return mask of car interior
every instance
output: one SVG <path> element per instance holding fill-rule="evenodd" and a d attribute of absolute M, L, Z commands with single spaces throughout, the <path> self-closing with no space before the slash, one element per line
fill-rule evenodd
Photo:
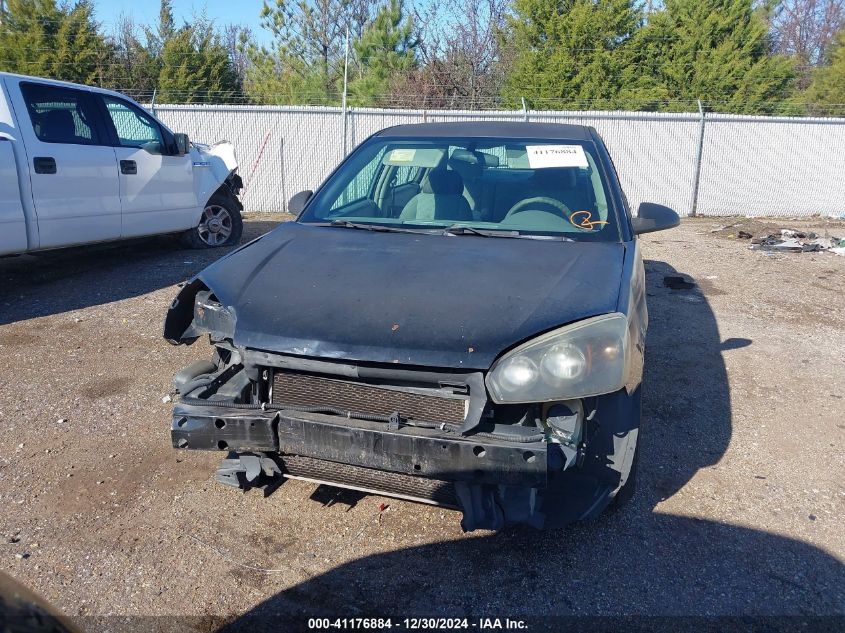
<path fill-rule="evenodd" d="M 473 148 L 428 145 L 423 147 L 392 146 L 383 151 L 376 166 L 367 166 L 368 178 L 362 171 L 332 206 L 331 218 L 376 218 L 405 223 L 470 223 L 481 226 L 494 225 L 515 230 L 598 231 L 607 223 L 608 208 L 603 185 L 592 157 L 588 153 L 589 167 L 530 167 L 525 145 L 499 146 L 485 151 Z"/>

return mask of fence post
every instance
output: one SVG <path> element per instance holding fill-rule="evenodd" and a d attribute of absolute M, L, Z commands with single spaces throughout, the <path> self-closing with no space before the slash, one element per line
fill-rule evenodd
<path fill-rule="evenodd" d="M 347 119 L 347 99 L 348 77 L 349 42 L 349 28 L 347 24 L 346 30 L 345 43 L 344 72 L 343 81 L 342 107 L 343 129 L 343 134 L 342 149 L 343 153 L 342 158 L 345 158 L 347 154 L 347 128 L 348 124 Z"/>
<path fill-rule="evenodd" d="M 288 212 L 287 203 L 286 182 L 284 146 L 284 136 L 282 136 L 280 140 L 280 155 L 281 177 L 281 184 L 282 200 L 281 207 L 283 211 Z"/>
<path fill-rule="evenodd" d="M 523 117 L 524 122 L 528 122 L 528 114 L 524 97 L 521 97 L 521 98 Z"/>
<path fill-rule="evenodd" d="M 698 106 L 700 117 L 699 132 L 699 136 L 696 154 L 695 165 L 695 170 L 692 197 L 689 216 L 696 217 L 701 168 L 702 164 L 702 157 L 705 128 L 705 120 L 706 116 L 700 100 L 698 100 Z"/>

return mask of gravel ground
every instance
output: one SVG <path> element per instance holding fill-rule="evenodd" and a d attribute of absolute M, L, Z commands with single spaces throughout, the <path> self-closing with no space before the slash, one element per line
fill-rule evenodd
<path fill-rule="evenodd" d="M 687 220 L 676 230 L 644 237 L 651 321 L 645 386 L 639 488 L 630 504 L 593 522 L 554 532 L 461 533 L 458 513 L 413 503 L 349 494 L 328 495 L 333 504 L 311 499 L 316 486 L 290 480 L 265 499 L 259 490 L 243 494 L 212 481 L 220 454 L 173 451 L 169 441 L 169 381 L 175 370 L 210 353 L 206 343 L 173 348 L 161 338 L 162 318 L 180 283 L 222 254 L 182 250 L 174 240 L 162 239 L 0 260 L 0 550 L 0 568 L 39 593 L 90 630 L 110 628 L 95 616 L 196 616 L 191 619 L 129 620 L 135 628 L 171 625 L 207 631 L 247 629 L 252 615 L 270 615 L 288 631 L 305 627 L 303 616 L 421 615 L 515 617 L 538 615 L 729 616 L 836 615 L 833 628 L 845 627 L 845 354 L 845 258 L 826 253 L 770 254 L 749 251 L 745 244 L 710 232 L 725 222 Z M 283 216 L 262 216 L 246 222 L 246 239 L 270 230 Z M 665 274 L 684 274 L 699 284 L 693 291 L 663 288 Z"/>

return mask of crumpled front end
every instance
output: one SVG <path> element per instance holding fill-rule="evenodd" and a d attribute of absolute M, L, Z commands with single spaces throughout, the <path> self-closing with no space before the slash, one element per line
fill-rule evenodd
<path fill-rule="evenodd" d="M 219 482 L 240 487 L 260 486 L 280 477 L 295 478 L 460 509 L 463 529 L 500 529 L 508 524 L 525 523 L 540 529 L 598 515 L 629 476 L 639 419 L 639 390 L 560 402 L 495 404 L 485 385 L 485 371 L 444 369 L 299 357 L 239 347 L 231 342 L 237 319 L 236 309 L 225 306 L 198 279 L 183 289 L 169 313 L 164 335 L 174 343 L 208 335 L 216 350 L 212 360 L 195 363 L 176 374 L 173 384 L 180 397 L 173 410 L 171 433 L 174 448 L 219 451 L 228 454 L 216 476 Z"/>
<path fill-rule="evenodd" d="M 190 152 L 194 177 L 194 183 L 197 199 L 204 203 L 221 187 L 226 187 L 234 196 L 238 195 L 243 187 L 242 179 L 237 172 L 239 166 L 236 158 L 234 145 L 227 141 L 220 141 L 212 145 L 192 142 Z"/>

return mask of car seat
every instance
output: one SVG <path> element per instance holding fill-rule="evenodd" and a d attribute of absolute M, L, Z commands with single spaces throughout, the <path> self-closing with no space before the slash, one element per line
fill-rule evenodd
<path fill-rule="evenodd" d="M 464 190 L 463 182 L 460 175 L 455 170 L 435 169 L 429 173 L 422 186 L 420 193 L 414 196 L 405 206 L 400 215 L 401 220 L 428 220 L 471 221 L 473 218 L 470 207 L 463 194 Z"/>

